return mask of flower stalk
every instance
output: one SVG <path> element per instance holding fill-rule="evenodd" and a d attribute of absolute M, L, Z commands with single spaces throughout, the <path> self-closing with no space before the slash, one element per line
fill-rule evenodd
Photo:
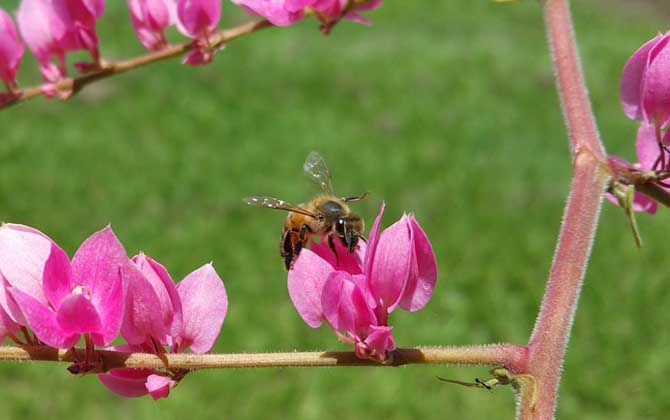
<path fill-rule="evenodd" d="M 147 353 L 132 353 L 102 350 L 96 350 L 95 356 L 99 362 L 97 371 L 88 371 L 82 373 L 91 374 L 120 368 L 175 369 L 185 369 L 194 370 L 203 369 L 297 367 L 377 366 L 384 367 L 418 364 L 480 365 L 503 366 L 512 371 L 523 371 L 526 352 L 526 347 L 508 344 L 455 347 L 419 347 L 408 349 L 395 349 L 391 362 L 384 364 L 358 358 L 353 351 L 293 352 L 277 353 L 246 353 L 208 354 L 174 353 L 155 354 Z M 34 361 L 73 362 L 85 358 L 85 349 L 74 349 L 60 350 L 45 346 L 0 346 L 0 360 L 15 361 Z"/>

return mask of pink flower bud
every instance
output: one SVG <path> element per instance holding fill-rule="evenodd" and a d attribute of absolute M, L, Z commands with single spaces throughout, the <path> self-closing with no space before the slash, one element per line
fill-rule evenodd
<path fill-rule="evenodd" d="M 139 39 L 143 46 L 150 50 L 159 50 L 167 45 L 167 41 L 164 32 L 167 27 L 173 23 L 173 17 L 176 12 L 174 0 L 129 0 L 127 1 L 133 27 Z"/>
<path fill-rule="evenodd" d="M 670 71 L 670 33 L 660 34 L 640 47 L 629 59 L 624 66 L 621 83 L 621 97 L 624 113 L 630 118 L 657 125 L 664 125 L 670 116 L 670 79 L 668 75 Z"/>
<path fill-rule="evenodd" d="M 279 26 L 287 26 L 301 20 L 304 15 L 304 8 L 313 3 L 313 0 L 232 0 L 232 2 L 241 6 L 250 13 L 264 17 L 274 25 Z"/>
<path fill-rule="evenodd" d="M 0 8 L 0 78 L 6 86 L 9 92 L 17 88 L 16 79 L 16 73 L 20 63 L 23 53 L 23 45 L 19 39 L 14 25 L 9 15 L 4 10 Z"/>

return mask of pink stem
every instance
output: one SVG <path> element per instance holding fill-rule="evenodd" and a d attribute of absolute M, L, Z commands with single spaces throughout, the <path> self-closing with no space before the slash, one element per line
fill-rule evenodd
<path fill-rule="evenodd" d="M 569 8 L 568 0 L 542 0 L 545 19 L 557 84 L 573 157 L 573 178 L 554 259 L 538 319 L 529 342 L 528 374 L 532 375 L 538 384 L 534 398 L 522 398 L 517 417 L 522 420 L 537 419 L 553 419 L 565 350 L 570 334 L 573 320 L 598 221 L 603 189 L 608 176 L 605 164 L 606 152 L 599 138 L 580 65 Z M 537 401 L 534 406 L 529 401 Z"/>

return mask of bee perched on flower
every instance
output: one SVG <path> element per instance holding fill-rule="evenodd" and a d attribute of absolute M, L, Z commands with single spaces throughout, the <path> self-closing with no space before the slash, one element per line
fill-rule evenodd
<path fill-rule="evenodd" d="M 337 260 L 324 243 L 313 244 L 311 249 L 306 249 L 288 274 L 288 288 L 291 299 L 299 314 L 310 327 L 317 329 L 325 320 L 341 340 L 352 345 L 358 357 L 385 363 L 391 361 L 391 353 L 396 347 L 387 316 L 398 307 L 413 312 L 423 308 L 431 298 L 437 279 L 437 265 L 432 247 L 425 233 L 413 216 L 405 214 L 396 223 L 379 233 L 384 208 L 383 204 L 373 225 L 367 245 L 363 244 L 353 253 L 343 253 Z M 336 242 L 336 247 L 344 247 Z"/>

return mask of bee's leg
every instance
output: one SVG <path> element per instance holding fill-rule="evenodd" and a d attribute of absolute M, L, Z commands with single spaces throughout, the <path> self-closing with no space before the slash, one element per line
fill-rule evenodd
<path fill-rule="evenodd" d="M 361 201 L 366 198 L 369 193 L 370 192 L 364 192 L 364 193 L 358 196 L 348 197 L 344 197 L 343 200 L 344 201 L 348 203 L 352 202 L 356 202 Z"/>
<path fill-rule="evenodd" d="M 340 266 L 339 265 L 339 259 L 338 255 L 336 251 L 335 245 L 332 234 L 329 234 L 328 237 L 328 243 L 329 247 L 332 251 L 335 256 L 336 260 L 336 265 Z"/>
<path fill-rule="evenodd" d="M 294 257 L 292 238 L 293 233 L 290 229 L 285 229 L 282 233 L 282 237 L 280 243 L 280 252 L 282 257 L 284 258 L 285 267 L 288 271 L 292 264 Z"/>
<path fill-rule="evenodd" d="M 302 249 L 307 243 L 309 239 L 309 235 L 311 234 L 311 229 L 307 224 L 303 224 L 298 232 L 298 238 L 293 245 L 293 252 L 294 258 L 298 259 L 297 258 Z"/>

